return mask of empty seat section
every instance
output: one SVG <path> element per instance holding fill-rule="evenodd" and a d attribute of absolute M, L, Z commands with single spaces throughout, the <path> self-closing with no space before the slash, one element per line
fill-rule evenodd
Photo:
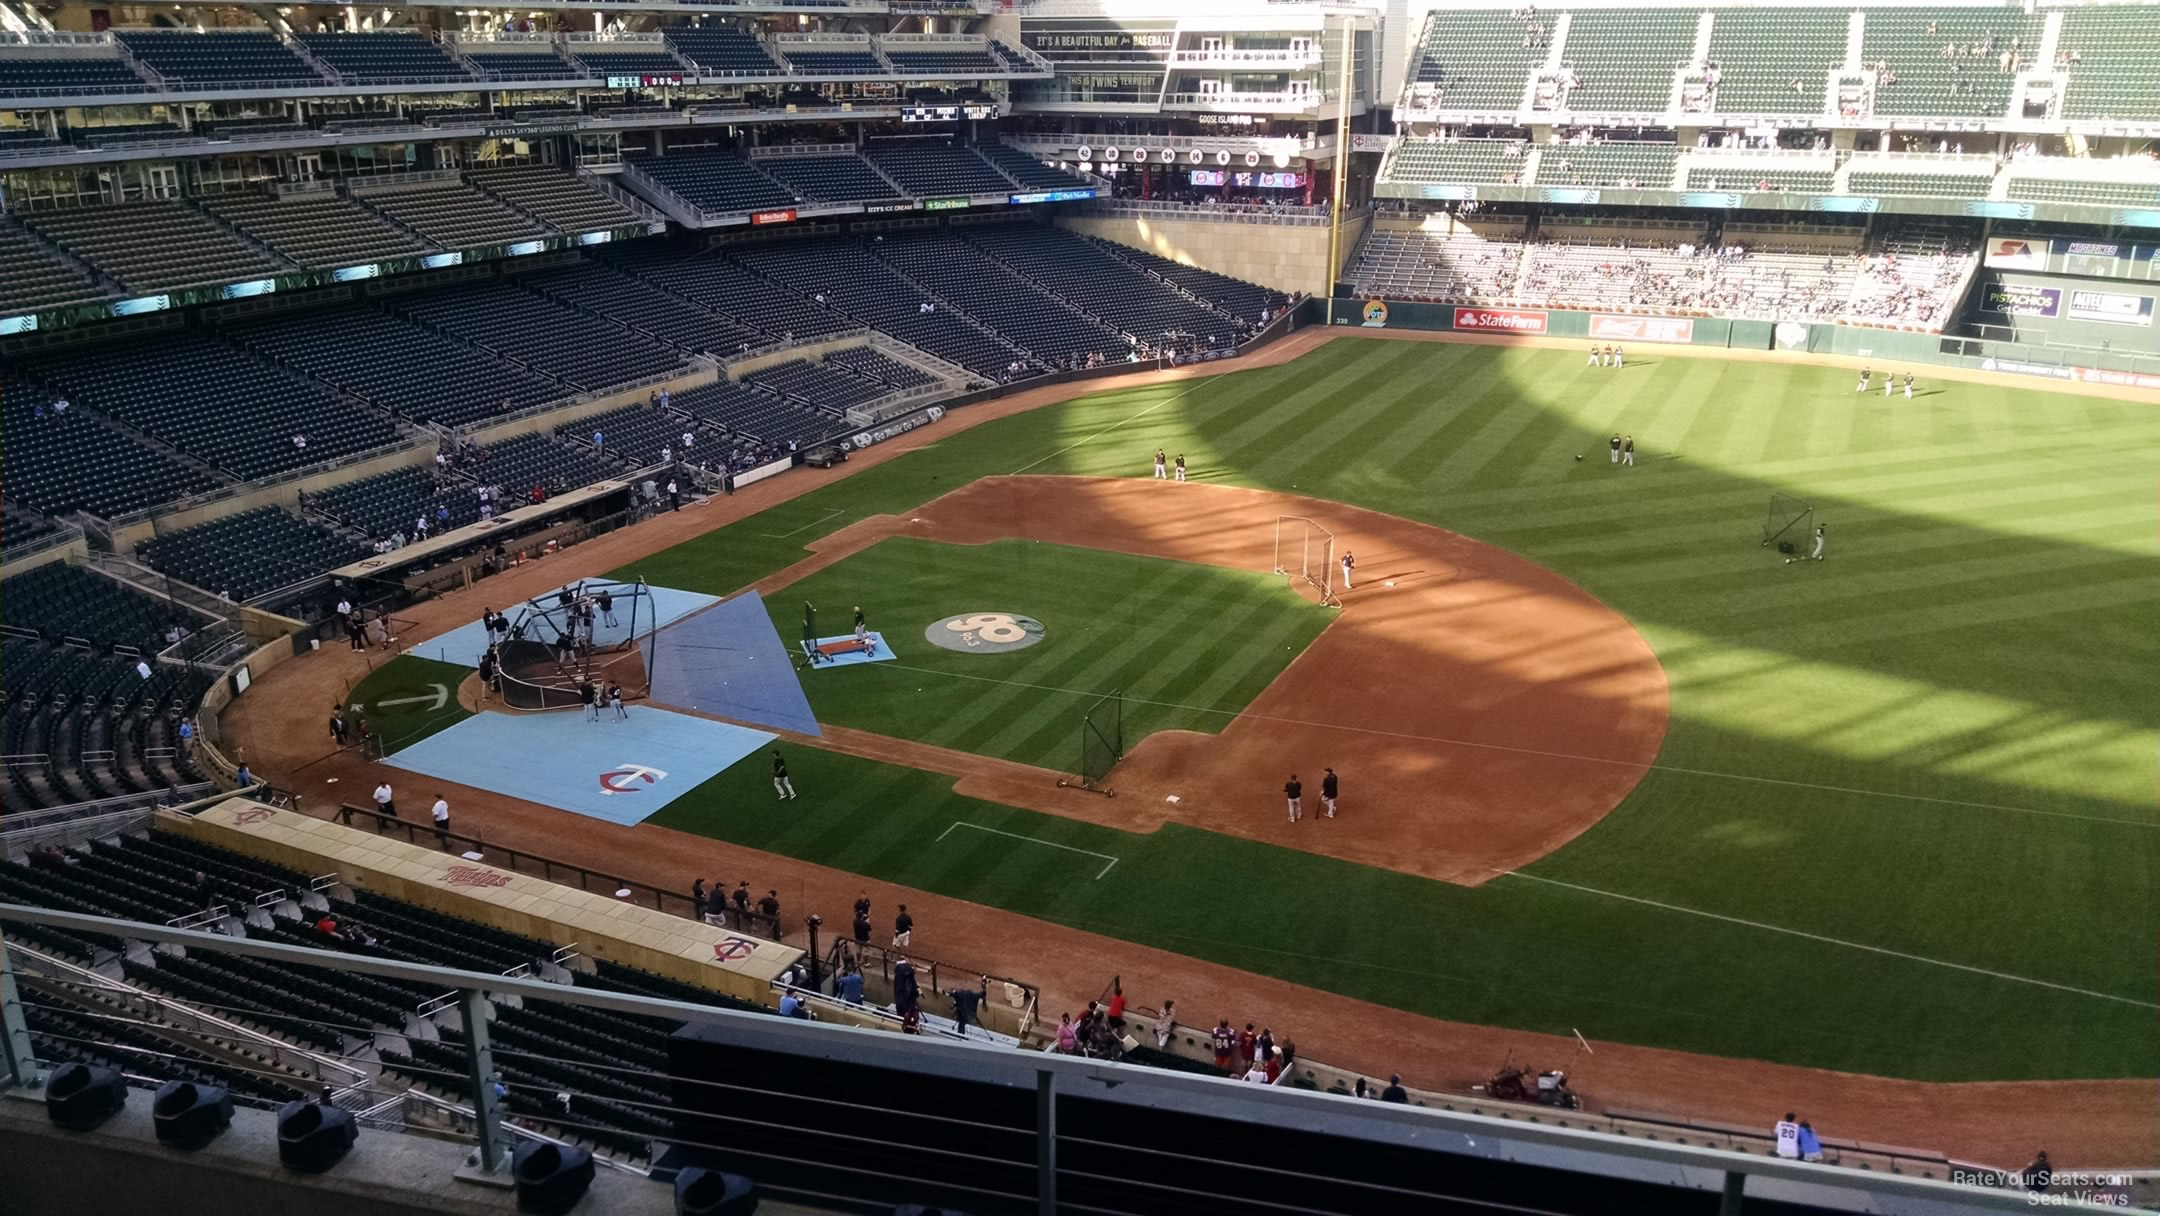
<path fill-rule="evenodd" d="M 987 327 L 956 314 L 950 307 L 935 305 L 925 313 L 925 293 L 854 240 L 832 239 L 743 244 L 729 249 L 732 257 L 776 282 L 792 284 L 800 291 L 824 296 L 831 306 L 866 324 L 984 375 L 996 376 L 1007 371 L 1019 353 L 987 332 Z"/>
<path fill-rule="evenodd" d="M 367 33 L 323 33 L 302 35 L 297 39 L 309 52 L 347 80 L 363 82 L 420 81 L 470 77 L 469 71 L 428 36 L 416 31 L 387 31 Z"/>
<path fill-rule="evenodd" d="M 28 227 L 114 277 L 131 291 L 141 292 L 278 275 L 292 267 L 237 240 L 204 215 L 180 202 L 159 200 L 48 212 L 24 219 Z"/>
<path fill-rule="evenodd" d="M 378 539 L 388 539 L 395 533 L 414 534 L 418 518 L 426 517 L 431 533 L 466 525 L 479 519 L 476 486 L 467 483 L 438 481 L 431 466 L 399 469 L 304 496 L 301 504 L 307 510 Z"/>
<path fill-rule="evenodd" d="M 1553 15 L 1539 11 L 1528 18 L 1499 10 L 1434 10 L 1428 14 L 1411 68 L 1412 92 L 1430 95 L 1438 107 L 1455 110 L 1515 111 L 1523 106 L 1531 68 L 1546 58 Z"/>
<path fill-rule="evenodd" d="M 1993 180 L 1992 172 L 1975 174 L 1919 173 L 1865 171 L 1855 168 L 1848 176 L 1848 193 L 1859 195 L 1898 195 L 1932 197 L 1982 198 L 1988 196 Z"/>
<path fill-rule="evenodd" d="M 448 249 L 461 249 L 519 241 L 546 234 L 550 230 L 538 221 L 526 218 L 461 182 L 444 182 L 406 189 L 372 192 L 360 197 L 363 203 L 431 241 Z"/>
<path fill-rule="evenodd" d="M 791 188 L 804 199 L 823 202 L 872 201 L 892 200 L 903 197 L 902 191 L 879 175 L 860 157 L 852 155 L 833 156 L 778 156 L 759 158 L 756 163 L 759 169 Z"/>
<path fill-rule="evenodd" d="M 1461 183 L 1506 183 L 1519 181 L 1526 167 L 1525 149 L 1519 142 L 1499 140 L 1473 140 L 1450 142 L 1418 138 L 1404 138 L 1390 156 L 1385 179 L 1404 182 Z"/>
<path fill-rule="evenodd" d="M 2018 176 L 2014 165 L 2008 185 L 2008 198 L 2021 201 L 2052 201 L 2114 206 L 2151 207 L 2160 204 L 2160 186 L 2148 183 L 2088 181 L 2043 177 Z"/>
<path fill-rule="evenodd" d="M 784 74 L 784 70 L 751 32 L 734 28 L 713 26 L 709 27 L 671 27 L 665 31 L 668 41 L 680 55 L 694 63 L 701 74 L 709 76 L 767 76 Z"/>
<path fill-rule="evenodd" d="M 986 47 L 980 49 L 920 50 L 901 49 L 889 44 L 885 49 L 886 57 L 902 76 L 978 76 L 991 73 L 1001 73 L 1006 70 L 1002 62 L 991 55 Z"/>
<path fill-rule="evenodd" d="M 394 304 L 403 315 L 477 346 L 511 362 L 554 377 L 586 391 L 667 374 L 683 365 L 684 357 L 641 336 L 568 309 L 504 282 L 465 284 L 444 291 L 400 299 Z"/>
<path fill-rule="evenodd" d="M 1734 162 L 1710 167 L 1689 168 L 1686 187 L 1691 190 L 1704 190 L 1748 192 L 1778 192 L 1829 193 L 1833 186 L 1835 171 L 1831 169 L 1776 167 L 1770 163 L 1756 164 Z"/>
<path fill-rule="evenodd" d="M 761 450 L 771 452 L 791 441 L 805 445 L 847 428 L 844 422 L 828 414 L 784 400 L 779 396 L 744 383 L 722 380 L 674 395 L 672 406 L 724 429 L 731 435 L 744 435 L 768 445 Z"/>
<path fill-rule="evenodd" d="M 635 44 L 575 43 L 568 46 L 569 54 L 595 77 L 641 75 L 683 76 L 687 69 L 667 50 L 664 43 Z"/>
<path fill-rule="evenodd" d="M 1010 193 L 1011 184 L 970 147 L 940 140 L 909 140 L 876 141 L 868 145 L 865 153 L 878 168 L 912 194 L 925 197 Z"/>
<path fill-rule="evenodd" d="M 1567 91 L 1567 105 L 1576 112 L 1662 112 L 1668 108 L 1677 71 L 1692 55 L 1699 19 L 1697 9 L 1620 8 L 1574 11 L 1563 50 L 1564 62 L 1573 67 L 1577 83 Z"/>
<path fill-rule="evenodd" d="M 111 294 L 59 252 L 40 241 L 6 217 L 0 215 L 0 315 L 11 315 L 107 298 Z"/>
<path fill-rule="evenodd" d="M 838 366 L 853 374 L 895 388 L 923 387 L 937 383 L 937 378 L 918 367 L 892 358 L 869 346 L 861 346 L 828 351 L 823 360 L 829 366 Z"/>
<path fill-rule="evenodd" d="M 856 323 L 786 288 L 778 286 L 710 252 L 685 258 L 678 250 L 648 245 L 604 253 L 607 262 L 763 335 L 764 341 L 805 339 L 854 327 Z"/>
<path fill-rule="evenodd" d="M 760 171 L 756 166 L 731 150 L 713 147 L 675 149 L 662 156 L 633 155 L 626 158 L 626 164 L 693 206 L 708 212 L 724 213 L 788 207 L 799 201 L 793 192 Z"/>
<path fill-rule="evenodd" d="M 1676 143 L 1621 143 L 1547 145 L 1541 152 L 1536 184 L 1543 186 L 1582 186 L 1663 190 L 1671 188 L 1679 153 Z"/>
<path fill-rule="evenodd" d="M 291 516 L 278 507 L 263 507 L 145 540 L 136 553 L 150 567 L 214 593 L 245 602 L 366 557 L 370 550 L 358 540 Z"/>
<path fill-rule="evenodd" d="M 1442 302 L 1494 302 L 1511 294 L 1523 251 L 1519 231 L 1487 234 L 1466 230 L 1451 232 L 1403 231 L 1374 227 L 1361 241 L 1345 276 L 1355 284 L 1360 295 L 1378 298 L 1428 300 Z"/>
<path fill-rule="evenodd" d="M 520 278 L 520 282 L 529 289 L 546 295 L 568 307 L 594 313 L 658 341 L 687 352 L 726 358 L 745 345 L 761 345 L 765 340 L 757 331 L 741 326 L 635 278 L 593 263 L 548 270 Z"/>
<path fill-rule="evenodd" d="M 489 79 L 504 80 L 574 79 L 589 76 L 587 69 L 571 63 L 545 46 L 537 46 L 532 49 L 481 51 L 472 46 L 461 46 L 461 50 L 482 76 Z"/>
<path fill-rule="evenodd" d="M 935 294 L 982 321 L 1039 362 L 1046 364 L 1096 354 L 1123 358 L 1131 347 L 1121 337 L 1045 289 L 1010 271 L 967 242 L 945 233 L 895 234 L 871 246 L 876 253 Z"/>
<path fill-rule="evenodd" d="M 543 487 L 551 494 L 559 494 L 617 476 L 620 470 L 586 448 L 569 445 L 546 435 L 530 434 L 482 447 L 478 463 L 472 466 L 476 475 L 502 487 L 512 503 L 527 498 L 532 487 Z"/>
<path fill-rule="evenodd" d="M 292 195 L 231 194 L 207 197 L 202 205 L 215 216 L 296 263 L 313 268 L 330 268 L 420 256 L 430 247 L 351 200 L 328 192 Z"/>
<path fill-rule="evenodd" d="M 764 366 L 743 375 L 743 380 L 825 413 L 836 415 L 889 392 L 887 386 L 857 377 L 837 367 L 828 367 L 809 360 L 798 359 Z"/>
<path fill-rule="evenodd" d="M 225 483 L 209 471 L 175 458 L 91 417 L 81 407 L 58 413 L 51 407 L 55 394 L 19 375 L 0 374 L 0 419 L 8 447 L 6 492 L 9 498 L 55 516 L 82 509 L 106 517 L 144 509 Z"/>
<path fill-rule="evenodd" d="M 573 443 L 591 443 L 596 435 L 602 440 L 593 450 L 604 457 L 624 462 L 633 468 L 645 468 L 661 462 L 663 451 L 670 460 L 697 460 L 697 444 L 684 445 L 681 438 L 686 431 L 696 435 L 697 424 L 647 405 L 634 404 L 558 426 L 555 434 Z"/>
<path fill-rule="evenodd" d="M 969 238 L 992 255 L 1076 305 L 1139 340 L 1152 342 L 1166 335 L 1191 335 L 1208 344 L 1234 342 L 1236 327 L 1230 318 L 1208 309 L 1114 257 L 1100 247 L 1069 231 L 1036 224 L 1014 224 L 971 231 Z"/>
<path fill-rule="evenodd" d="M 2160 13 L 2143 6 L 2066 7 L 2053 67 L 2069 73 L 2062 109 L 2064 118 L 2150 121 L 2160 108 Z"/>
<path fill-rule="evenodd" d="M 22 57 L 0 56 L 0 96 L 23 96 L 147 92 L 150 86 L 127 62 L 116 57 Z"/>
<path fill-rule="evenodd" d="M 1054 190 L 1086 187 L 1089 183 L 1073 174 L 1043 163 L 1031 154 L 1003 143 L 991 142 L 976 145 L 976 151 L 1023 187 L 1032 190 Z"/>
<path fill-rule="evenodd" d="M 1287 302 L 1287 297 L 1278 291 L 1129 246 L 1089 237 L 1091 244 L 1120 261 L 1173 284 L 1213 309 L 1252 324 L 1260 323 L 1262 310 L 1268 310 L 1271 316 Z"/>
<path fill-rule="evenodd" d="M 884 75 L 888 70 L 869 49 L 840 46 L 820 46 L 813 48 L 797 48 L 784 46 L 778 49 L 798 75 L 816 76 L 863 75 Z"/>
<path fill-rule="evenodd" d="M 638 223 L 643 218 L 587 182 L 561 170 L 535 166 L 476 171 L 468 175 L 471 183 L 522 210 L 567 232 L 583 232 Z"/>
<path fill-rule="evenodd" d="M 387 411 L 418 421 L 456 427 L 566 397 L 570 390 L 550 379 L 499 362 L 461 342 L 364 305 L 353 304 L 315 311 L 263 318 L 229 325 L 224 332 L 231 340 Z"/>
<path fill-rule="evenodd" d="M 1715 90 L 1715 111 L 1731 114 L 1818 114 L 1824 111 L 1830 70 L 1841 65 L 1845 57 L 1850 13 L 1846 9 L 1752 8 L 1715 10 L 1707 59 L 1717 66 L 1719 77 Z"/>
<path fill-rule="evenodd" d="M 78 348 L 24 361 L 30 374 L 83 404 L 122 420 L 161 441 L 243 479 L 253 479 L 384 446 L 398 439 L 397 429 L 384 418 L 341 401 L 330 392 L 233 347 L 190 333 L 134 337 L 122 344 Z"/>
<path fill-rule="evenodd" d="M 269 32 L 216 31 L 200 33 L 163 31 L 120 31 L 115 35 L 137 59 L 159 75 L 184 87 L 225 85 L 283 87 L 324 85 L 324 77 Z"/>

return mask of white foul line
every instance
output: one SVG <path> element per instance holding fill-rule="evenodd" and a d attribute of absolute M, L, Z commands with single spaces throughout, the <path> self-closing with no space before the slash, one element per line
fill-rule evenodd
<path fill-rule="evenodd" d="M 1104 859 L 1106 863 L 1094 878 L 1101 880 L 1120 859 L 1105 854 L 1024 835 L 962 821 L 956 821 L 936 838 L 940 842 L 958 827 L 996 834 Z"/>
<path fill-rule="evenodd" d="M 821 516 L 785 533 L 777 534 L 766 533 L 760 535 L 766 538 L 777 539 L 786 539 L 806 529 L 820 524 L 841 513 L 841 509 L 835 508 Z"/>
<path fill-rule="evenodd" d="M 1198 388 L 1204 387 L 1229 373 L 1218 373 L 1190 385 L 1146 408 L 1097 432 L 1017 469 L 1011 475 L 1016 476 L 1127 425 L 1183 397 Z"/>
<path fill-rule="evenodd" d="M 2053 982 L 1946 961 L 1808 932 L 1585 886 L 1517 871 L 1503 873 L 1500 877 L 1539 883 L 1603 897 L 1832 945 L 2013 982 L 2149 1009 L 2160 1009 L 2160 1004 Z"/>

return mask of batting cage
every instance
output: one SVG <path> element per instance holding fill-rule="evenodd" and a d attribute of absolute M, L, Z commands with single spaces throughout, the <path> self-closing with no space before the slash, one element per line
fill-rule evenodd
<path fill-rule="evenodd" d="M 1786 537 L 1806 537 L 1812 522 L 1812 506 L 1799 498 L 1779 493 L 1772 494 L 1763 524 L 1762 545 L 1766 547 L 1777 544 L 1781 552 L 1792 552 L 1792 543 Z"/>
<path fill-rule="evenodd" d="M 1060 787 L 1073 787 L 1109 795 L 1115 793 L 1105 782 L 1109 772 L 1124 756 L 1123 701 L 1122 690 L 1113 689 L 1092 702 L 1081 716 L 1076 776 L 1059 780 Z"/>
<path fill-rule="evenodd" d="M 1308 516 L 1277 516 L 1275 535 L 1275 573 L 1301 580 L 1316 590 L 1323 605 L 1339 605 L 1336 585 L 1335 537 Z"/>
<path fill-rule="evenodd" d="M 526 602 L 510 613 L 508 639 L 497 647 L 498 687 L 504 706 L 514 710 L 541 711 L 581 706 L 581 686 L 588 683 L 603 691 L 611 684 L 620 685 L 626 699 L 641 697 L 649 690 L 649 678 L 639 641 L 654 632 L 655 618 L 651 593 L 644 581 L 587 580 Z"/>

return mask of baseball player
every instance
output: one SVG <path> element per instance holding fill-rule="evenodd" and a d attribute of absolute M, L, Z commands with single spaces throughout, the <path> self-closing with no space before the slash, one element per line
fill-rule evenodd
<path fill-rule="evenodd" d="M 775 749 L 772 752 L 773 760 L 772 764 L 773 782 L 780 801 L 796 798 L 796 794 L 790 781 L 786 763 L 779 750 Z"/>
<path fill-rule="evenodd" d="M 1297 775 L 1293 773 L 1283 787 L 1288 809 L 1289 822 L 1294 823 L 1300 819 L 1302 787 Z"/>
<path fill-rule="evenodd" d="M 1617 369 L 1624 368 L 1624 350 L 1616 345 L 1611 348 L 1613 356 L 1613 366 Z"/>
<path fill-rule="evenodd" d="M 1825 529 L 1827 525 L 1818 525 L 1815 530 L 1811 555 L 1813 560 L 1819 561 L 1823 560 L 1826 541 Z"/>
<path fill-rule="evenodd" d="M 1621 454 L 1621 463 L 1625 466 L 1633 467 L 1635 463 L 1635 446 L 1631 436 L 1626 436 L 1623 440 Z"/>
<path fill-rule="evenodd" d="M 1352 588 L 1352 574 L 1355 564 L 1354 554 L 1346 550 L 1340 561 L 1343 589 L 1348 590 Z"/>
<path fill-rule="evenodd" d="M 1182 453 L 1175 458 L 1174 467 L 1174 480 L 1178 482 L 1185 482 L 1187 478 L 1187 471 L 1186 458 Z"/>
<path fill-rule="evenodd" d="M 1620 463 L 1620 454 L 1622 446 L 1622 437 L 1616 433 L 1609 440 L 1609 463 L 1616 465 Z"/>
<path fill-rule="evenodd" d="M 1913 399 L 1913 395 L 1914 378 L 1912 373 L 1908 372 L 1904 378 L 1904 397 L 1908 400 Z"/>
<path fill-rule="evenodd" d="M 1602 352 L 1600 347 L 1594 344 L 1590 349 L 1589 359 L 1589 366 L 1594 367 L 1598 367 L 1602 366 Z"/>
<path fill-rule="evenodd" d="M 1330 767 L 1325 769 L 1322 785 L 1322 795 L 1326 817 L 1331 818 L 1335 817 L 1339 792 L 1339 780 L 1334 770 Z"/>
<path fill-rule="evenodd" d="M 1167 456 L 1162 450 L 1158 449 L 1154 456 L 1153 467 L 1153 478 L 1159 480 L 1167 478 Z"/>
<path fill-rule="evenodd" d="M 1859 380 L 1857 390 L 1858 393 L 1864 393 L 1868 391 L 1872 374 L 1871 369 L 1863 368 Z"/>
<path fill-rule="evenodd" d="M 1886 373 L 1883 382 L 1883 390 L 1886 397 L 1890 397 L 1893 393 L 1895 385 L 1895 375 L 1892 373 Z"/>
<path fill-rule="evenodd" d="M 611 682 L 608 686 L 606 692 L 608 704 L 612 708 L 615 720 L 626 720 L 628 715 L 623 702 L 621 685 Z"/>

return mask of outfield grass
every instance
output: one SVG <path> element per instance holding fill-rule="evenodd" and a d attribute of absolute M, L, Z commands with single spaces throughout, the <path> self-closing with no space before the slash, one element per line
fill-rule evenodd
<path fill-rule="evenodd" d="M 360 705 L 385 753 L 394 753 L 472 716 L 457 700 L 457 690 L 472 668 L 413 655 L 401 655 L 363 678 L 345 698 L 347 706 Z"/>
<path fill-rule="evenodd" d="M 690 589 L 726 592 L 802 557 L 802 543 L 871 513 L 901 511 L 988 473 L 1144 474 L 1156 447 L 1187 454 L 1198 478 L 1334 498 L 1451 528 L 1526 555 L 1577 581 L 1635 621 L 1669 670 L 1673 718 L 1658 767 L 1605 822 L 1527 872 L 1469 891 L 1186 829 L 1118 841 L 1133 852 L 1104 882 L 1036 889 L 1037 847 L 985 835 L 964 861 L 926 842 L 953 819 L 986 815 L 1008 830 L 1062 840 L 1085 826 L 957 801 L 934 779 L 850 761 L 819 807 L 752 844 L 1442 1016 L 1798 1063 L 1940 1079 L 2153 1075 L 2160 1062 L 2152 1030 L 2159 923 L 2160 585 L 2152 453 L 2160 448 L 2160 412 L 2149 406 L 1986 385 L 1924 383 L 1919 401 L 1855 395 L 1847 370 L 1655 356 L 1618 373 L 1585 368 L 1575 353 L 1351 339 L 1282 367 L 1105 394 L 981 426 L 636 564 L 624 573 Z M 1830 561 L 1785 567 L 1756 543 L 1772 491 L 1807 497 L 1831 529 Z M 662 819 L 734 839 L 756 826 L 699 817 L 704 790 Z M 1613 430 L 1636 437 L 1642 466 L 1614 471 L 1599 455 Z M 891 799 L 937 803 L 904 831 Z"/>
<path fill-rule="evenodd" d="M 847 631 L 851 606 L 861 604 L 896 656 L 892 661 L 833 668 L 804 677 L 803 684 L 818 720 L 1067 772 L 1077 771 L 1080 717 L 1105 691 L 1122 689 L 1125 749 L 1160 729 L 1218 732 L 1316 638 L 1333 614 L 1298 597 L 1278 576 L 1014 539 L 974 547 L 891 537 L 796 584 L 766 603 L 783 638 L 800 634 L 800 601 L 826 605 L 827 636 Z M 926 627 L 960 612 L 1004 612 L 1034 618 L 1046 626 L 1040 643 L 1001 655 L 962 652 L 934 647 L 924 637 Z"/>

